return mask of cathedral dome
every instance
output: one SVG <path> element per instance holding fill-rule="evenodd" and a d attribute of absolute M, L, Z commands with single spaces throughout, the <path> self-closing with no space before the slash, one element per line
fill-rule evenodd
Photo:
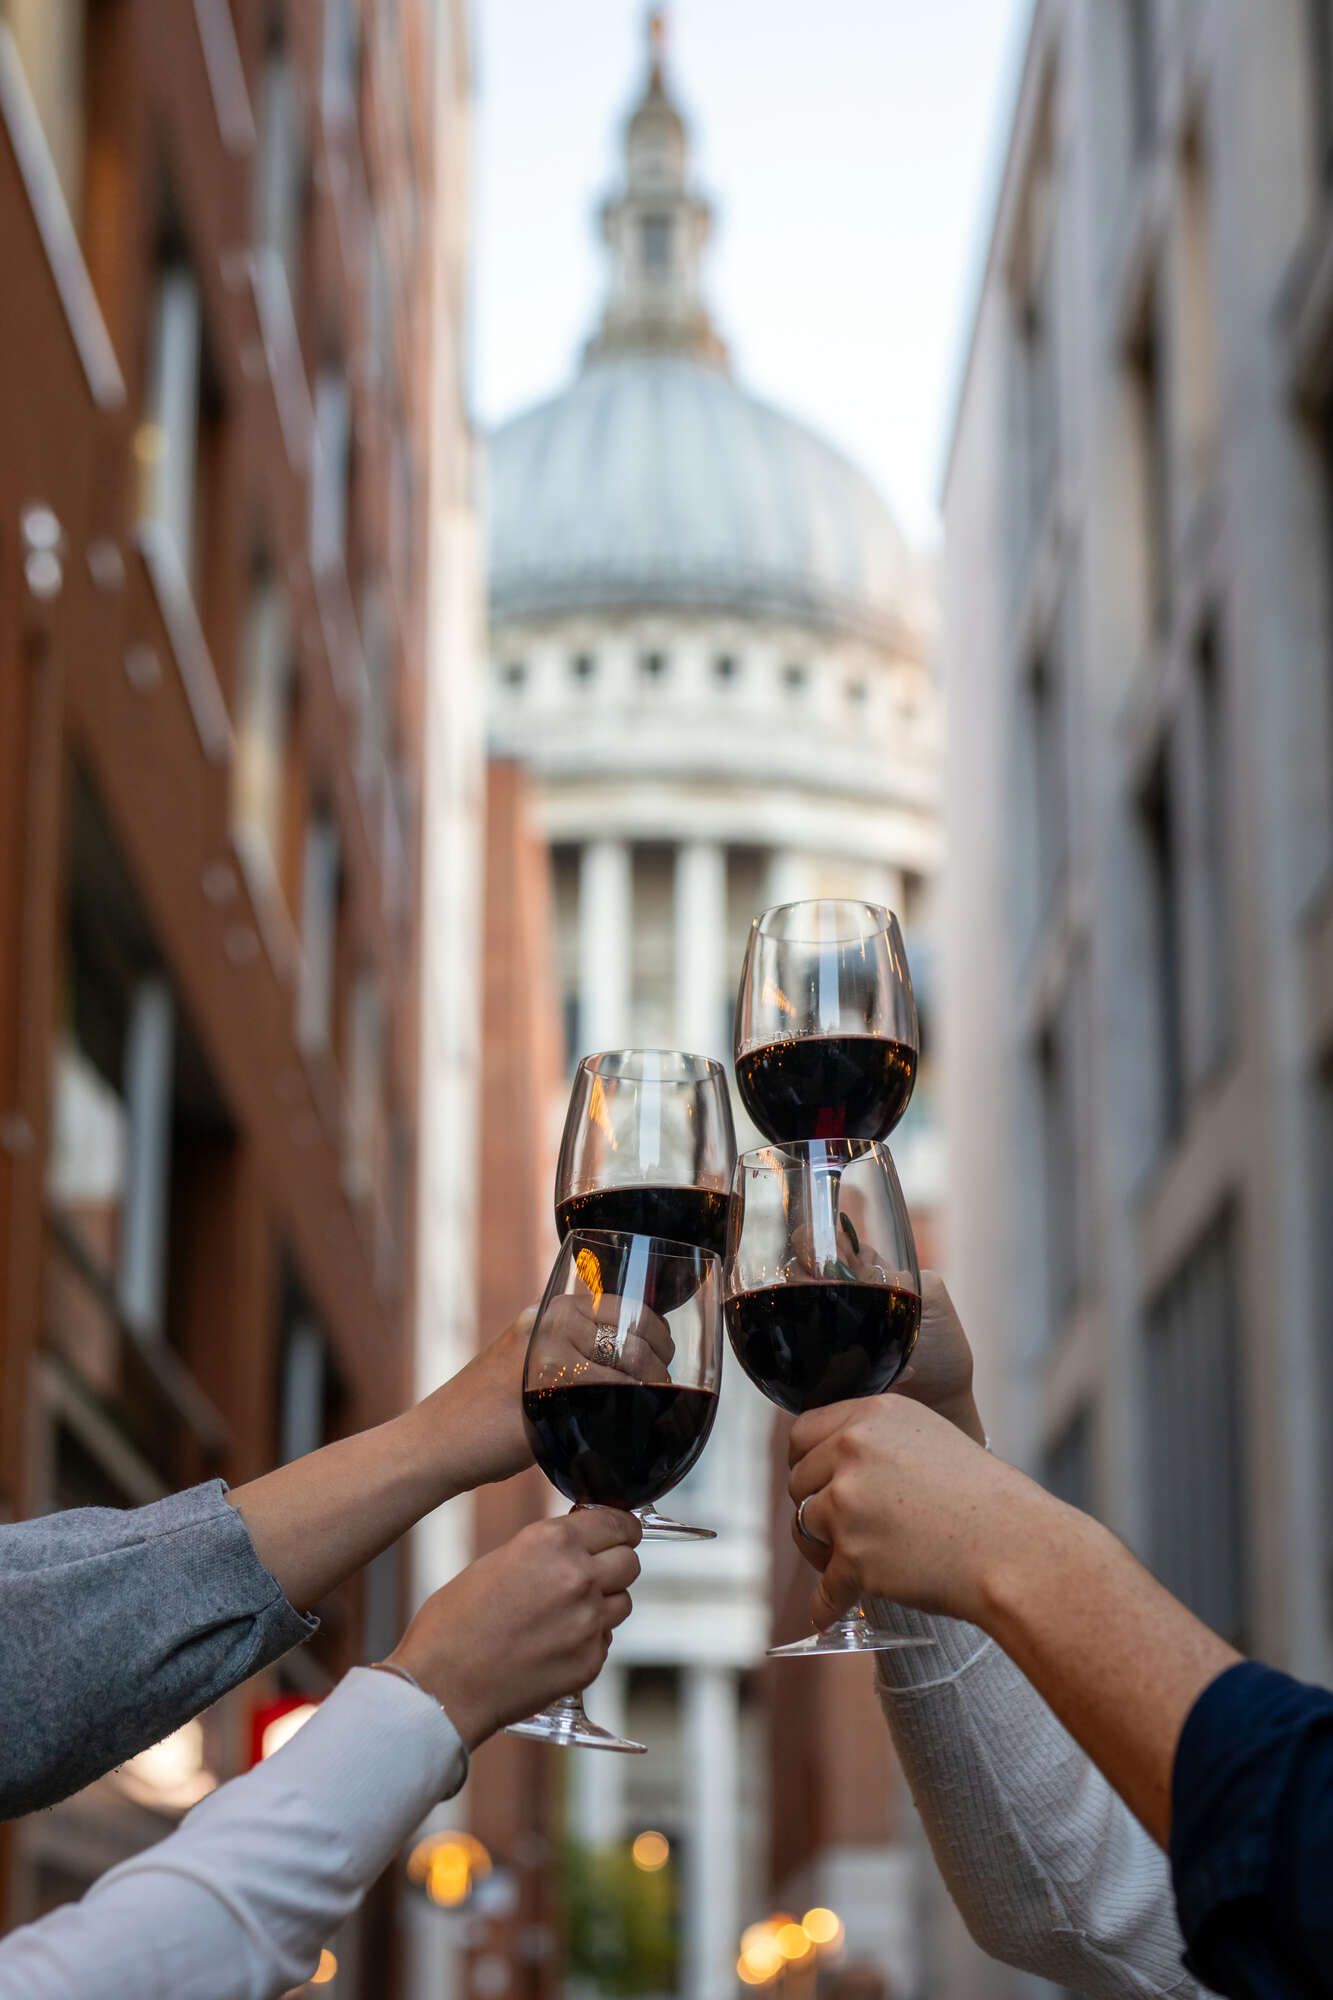
<path fill-rule="evenodd" d="M 900 532 L 872 485 L 848 460 L 800 423 L 739 387 L 724 370 L 685 354 L 626 351 L 597 356 L 566 391 L 509 421 L 492 437 L 489 472 L 490 608 L 497 619 L 561 612 L 655 607 L 764 615 L 888 636 L 911 620 L 915 565 Z"/>
<path fill-rule="evenodd" d="M 887 508 L 858 469 L 810 430 L 736 384 L 704 299 L 700 269 L 711 226 L 710 205 L 691 184 L 687 129 L 664 80 L 661 17 L 651 19 L 647 84 L 624 129 L 624 177 L 599 214 L 610 263 L 607 299 L 580 374 L 566 391 L 506 422 L 491 439 L 489 477 L 489 567 L 491 616 L 500 620 L 573 612 L 662 609 L 766 616 L 861 633 L 889 643 L 916 630 L 920 585 L 915 563 Z"/>

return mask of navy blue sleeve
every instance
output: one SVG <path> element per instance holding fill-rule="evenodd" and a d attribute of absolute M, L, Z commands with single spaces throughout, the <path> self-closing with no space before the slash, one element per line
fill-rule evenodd
<path fill-rule="evenodd" d="M 1198 1979 L 1230 2000 L 1291 2000 L 1296 1996 L 1333 1995 L 1333 1695 L 1253 1662 L 1223 1672 L 1199 1697 L 1185 1723 L 1173 1766 L 1171 1860 L 1179 1918 L 1187 1946 L 1185 1963 Z"/>

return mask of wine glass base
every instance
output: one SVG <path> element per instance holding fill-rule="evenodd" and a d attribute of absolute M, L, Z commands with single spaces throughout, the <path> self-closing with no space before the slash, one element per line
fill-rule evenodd
<path fill-rule="evenodd" d="M 868 1625 L 858 1623 L 855 1627 L 836 1626 L 824 1632 L 816 1632 L 804 1639 L 767 1649 L 766 1658 L 804 1657 L 875 1652 L 917 1648 L 933 1642 L 926 1638 L 902 1636 L 882 1631 Z"/>
<path fill-rule="evenodd" d="M 708 1528 L 680 1522 L 669 1516 L 661 1514 L 653 1507 L 635 1510 L 643 1529 L 643 1538 L 648 1541 L 709 1540 L 717 1538 L 717 1531 Z"/>
<path fill-rule="evenodd" d="M 627 1754 L 645 1754 L 647 1745 L 620 1737 L 596 1724 L 585 1716 L 574 1716 L 563 1710 L 537 1715 L 507 1727 L 506 1733 L 519 1737 L 545 1742 L 556 1747 L 580 1747 Z"/>

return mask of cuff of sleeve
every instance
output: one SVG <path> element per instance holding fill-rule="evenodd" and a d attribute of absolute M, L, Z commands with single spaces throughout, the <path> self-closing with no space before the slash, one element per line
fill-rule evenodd
<path fill-rule="evenodd" d="M 357 1868 L 378 1868 L 404 1837 L 441 1799 L 452 1796 L 466 1780 L 469 1760 L 465 1745 L 444 1710 L 431 1696 L 395 1677 L 360 1666 L 351 1670 L 311 1719 L 264 1767 L 286 1790 L 296 1789 L 313 1802 L 328 1799 L 342 1837 Z"/>
<path fill-rule="evenodd" d="M 246 1671 L 253 1674 L 309 1639 L 320 1628 L 318 1619 L 291 1606 L 275 1576 L 262 1564 L 240 1511 L 226 1499 L 227 1485 L 220 1478 L 155 1504 L 152 1511 L 164 1510 L 152 1530 L 163 1537 L 207 1525 L 213 1532 L 195 1548 L 182 1545 L 181 1567 L 189 1582 L 191 1599 L 202 1611 L 201 1623 L 206 1621 L 213 1606 L 218 1617 L 232 1617 L 242 1606 L 257 1620 L 257 1651 Z"/>
<path fill-rule="evenodd" d="M 959 1620 L 919 1612 L 891 1600 L 869 1599 L 867 1607 L 875 1623 L 904 1638 L 925 1639 L 930 1643 L 879 1652 L 875 1657 L 880 1690 L 889 1695 L 921 1691 L 956 1678 L 989 1649 L 992 1643 L 980 1629 Z"/>

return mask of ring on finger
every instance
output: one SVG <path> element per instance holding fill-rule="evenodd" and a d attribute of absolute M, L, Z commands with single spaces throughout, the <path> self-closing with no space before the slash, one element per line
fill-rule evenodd
<path fill-rule="evenodd" d="M 595 1331 L 593 1347 L 593 1360 L 602 1365 L 614 1365 L 616 1361 L 617 1340 L 615 1328 L 600 1326 Z"/>
<path fill-rule="evenodd" d="M 807 1526 L 805 1518 L 805 1511 L 811 1496 L 807 1496 L 799 1502 L 796 1512 L 796 1523 L 797 1529 L 801 1536 L 813 1545 L 826 1547 L 831 1545 L 823 1538 L 817 1535 Z"/>

